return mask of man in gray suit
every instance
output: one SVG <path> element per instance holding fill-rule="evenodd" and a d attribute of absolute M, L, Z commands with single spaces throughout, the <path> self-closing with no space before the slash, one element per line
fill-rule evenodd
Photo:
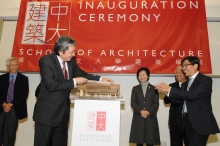
<path fill-rule="evenodd" d="M 212 111 L 211 99 L 212 87 L 212 79 L 209 77 L 204 75 L 199 72 L 200 66 L 200 61 L 197 57 L 193 56 L 187 56 L 181 62 L 183 72 L 184 71 L 185 75 L 189 77 L 188 81 L 183 83 L 182 89 L 173 88 L 166 84 L 162 83 L 156 85 L 156 89 L 161 92 L 165 93 L 169 98 L 174 98 L 183 100 L 183 106 L 181 118 L 182 120 L 182 125 L 185 136 L 188 142 L 189 146 L 205 146 L 207 142 L 209 135 L 219 133 L 220 131 L 215 118 Z"/>
<path fill-rule="evenodd" d="M 35 133 L 34 146 L 67 146 L 68 130 L 68 126 L 70 107 L 70 101 L 69 97 L 71 89 L 77 86 L 77 84 L 81 84 L 85 83 L 89 80 L 96 80 L 105 81 L 113 83 L 113 80 L 106 78 L 89 74 L 80 69 L 73 58 L 75 56 L 76 50 L 75 46 L 76 42 L 70 37 L 66 36 L 62 36 L 58 38 L 54 46 L 54 53 L 43 57 L 39 60 L 40 72 L 42 80 L 41 81 L 40 90 L 34 111 L 33 118 L 35 122 Z"/>

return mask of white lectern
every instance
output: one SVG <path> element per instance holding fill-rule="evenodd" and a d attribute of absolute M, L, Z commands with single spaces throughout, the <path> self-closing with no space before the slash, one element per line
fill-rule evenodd
<path fill-rule="evenodd" d="M 102 99 L 104 100 L 96 99 L 84 99 L 76 98 L 74 102 L 75 102 L 74 107 L 73 126 L 72 127 L 72 135 L 68 137 L 72 138 L 71 146 L 87 146 L 91 145 L 96 146 L 119 146 L 120 128 L 120 105 L 122 101 L 123 100 L 115 99 L 110 100 Z"/>

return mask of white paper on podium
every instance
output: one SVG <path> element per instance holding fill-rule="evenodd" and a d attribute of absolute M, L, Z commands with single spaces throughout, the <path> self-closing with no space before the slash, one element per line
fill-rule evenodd
<path fill-rule="evenodd" d="M 112 100 L 108 101 L 104 100 L 75 100 L 74 110 L 74 114 L 72 134 L 72 139 L 71 146 L 89 146 L 87 145 L 94 146 L 119 146 L 120 123 L 120 101 Z"/>

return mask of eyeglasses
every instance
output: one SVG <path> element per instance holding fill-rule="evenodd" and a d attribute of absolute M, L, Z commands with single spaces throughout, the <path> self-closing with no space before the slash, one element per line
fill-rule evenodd
<path fill-rule="evenodd" d="M 184 64 L 183 63 L 182 68 L 185 68 L 189 65 L 194 65 L 192 64 Z"/>
<path fill-rule="evenodd" d="M 74 50 L 70 52 L 69 50 L 70 55 L 71 54 L 75 54 L 77 51 L 77 50 Z"/>

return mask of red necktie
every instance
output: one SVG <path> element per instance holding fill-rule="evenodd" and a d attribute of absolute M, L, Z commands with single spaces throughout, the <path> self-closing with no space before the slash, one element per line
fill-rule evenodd
<path fill-rule="evenodd" d="M 63 69 L 62 69 L 64 77 L 64 78 L 66 81 L 68 77 L 67 76 L 67 72 L 65 64 L 65 61 L 62 62 L 63 66 Z"/>
<path fill-rule="evenodd" d="M 7 100 L 6 98 L 7 103 L 11 103 L 13 101 L 14 91 L 14 76 L 11 76 L 11 79 L 9 83 L 8 91 L 7 96 Z"/>

